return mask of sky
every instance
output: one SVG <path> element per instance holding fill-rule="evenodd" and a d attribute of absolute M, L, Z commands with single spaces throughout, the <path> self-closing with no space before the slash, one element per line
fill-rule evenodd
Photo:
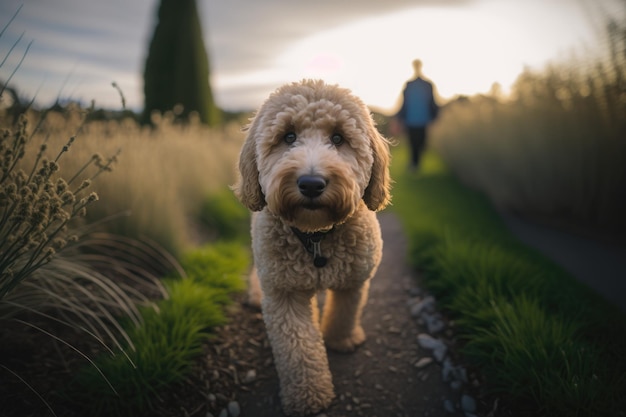
<path fill-rule="evenodd" d="M 564 60 L 594 52 L 598 44 L 599 17 L 603 12 L 625 14 L 624 0 L 251 0 L 197 0 L 211 71 L 211 84 L 218 107 L 233 111 L 256 109 L 279 85 L 305 78 L 321 78 L 351 89 L 370 106 L 387 113 L 394 111 L 404 84 L 413 74 L 411 63 L 414 58 L 421 58 L 425 76 L 433 81 L 442 100 L 461 94 L 468 95 L 487 92 L 495 81 L 506 91 L 525 67 L 541 69 L 550 61 Z M 19 64 L 10 84 L 28 101 L 34 97 L 38 105 L 49 105 L 59 98 L 89 102 L 94 99 L 98 108 L 121 109 L 119 93 L 110 85 L 114 81 L 124 93 L 127 107 L 140 112 L 143 106 L 142 75 L 147 50 L 156 22 L 157 0 L 1 0 L 0 5 L 0 28 L 4 27 L 22 4 L 19 13 L 0 37 L 0 63 L 0 81 L 6 82 Z"/>

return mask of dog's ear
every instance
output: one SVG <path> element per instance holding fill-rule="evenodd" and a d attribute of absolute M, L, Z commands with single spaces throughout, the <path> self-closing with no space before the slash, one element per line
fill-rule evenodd
<path fill-rule="evenodd" d="M 364 193 L 363 199 L 370 210 L 377 211 L 384 209 L 390 203 L 391 197 L 391 180 L 389 172 L 389 168 L 390 156 L 388 142 L 377 130 L 372 122 L 368 130 L 373 156 L 373 162 L 371 175 L 369 183 Z"/>
<path fill-rule="evenodd" d="M 260 211 L 265 207 L 266 203 L 259 181 L 259 175 L 258 166 L 256 160 L 256 137 L 258 121 L 258 114 L 252 122 L 248 129 L 246 138 L 240 154 L 239 163 L 239 176 L 237 182 L 233 187 L 234 192 L 236 196 L 246 207 L 252 211 Z"/>

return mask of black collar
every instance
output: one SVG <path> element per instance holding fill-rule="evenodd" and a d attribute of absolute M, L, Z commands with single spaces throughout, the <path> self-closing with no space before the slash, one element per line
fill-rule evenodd
<path fill-rule="evenodd" d="M 327 264 L 328 258 L 321 255 L 321 242 L 326 235 L 335 229 L 333 228 L 326 231 L 308 232 L 303 232 L 294 227 L 290 227 L 309 253 L 313 254 L 313 262 L 315 267 L 321 268 Z"/>

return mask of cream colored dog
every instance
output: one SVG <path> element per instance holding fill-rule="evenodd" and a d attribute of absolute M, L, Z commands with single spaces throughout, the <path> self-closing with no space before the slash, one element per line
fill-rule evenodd
<path fill-rule="evenodd" d="M 350 352 L 366 340 L 360 321 L 362 309 L 367 299 L 369 280 L 375 273 L 382 257 L 382 242 L 379 223 L 374 212 L 385 207 L 390 200 L 389 154 L 388 143 L 378 132 L 367 107 L 348 90 L 318 81 L 306 80 L 279 88 L 263 104 L 250 124 L 239 160 L 240 179 L 234 188 L 239 200 L 255 213 L 252 222 L 252 245 L 255 268 L 250 283 L 252 302 L 260 302 L 280 381 L 282 405 L 287 414 L 315 413 L 329 406 L 334 397 L 333 386 L 324 344 L 335 351 Z M 323 289 L 329 289 L 320 325 L 316 293 Z"/>

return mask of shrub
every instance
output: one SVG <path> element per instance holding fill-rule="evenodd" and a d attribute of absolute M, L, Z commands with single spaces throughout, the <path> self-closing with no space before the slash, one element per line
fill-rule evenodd
<path fill-rule="evenodd" d="M 249 237 L 249 224 L 250 216 L 248 210 L 238 202 L 233 193 L 227 189 L 210 194 L 204 201 L 200 213 L 200 219 L 203 225 L 216 234 L 215 238 L 228 240 L 235 239 L 245 239 Z"/>

